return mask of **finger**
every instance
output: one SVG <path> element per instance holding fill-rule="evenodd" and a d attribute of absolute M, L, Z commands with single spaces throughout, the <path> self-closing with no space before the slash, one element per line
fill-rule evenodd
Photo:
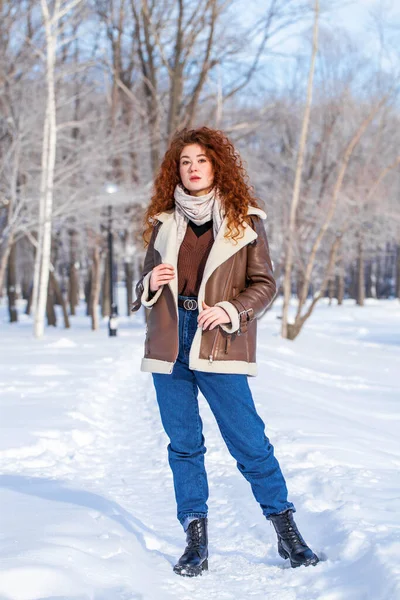
<path fill-rule="evenodd" d="M 175 274 L 170 272 L 166 273 L 162 272 L 163 273 L 157 273 L 156 276 L 158 279 L 163 278 L 168 278 L 170 279 L 174 278 Z"/>
<path fill-rule="evenodd" d="M 210 325 L 210 330 L 214 329 L 215 328 L 219 325 L 223 324 L 223 320 L 220 317 L 213 321 L 213 322 L 211 326 Z"/>
<path fill-rule="evenodd" d="M 160 281 L 162 282 L 158 282 L 156 285 L 159 287 L 166 285 L 170 284 L 169 283 L 168 281 Z"/>
<path fill-rule="evenodd" d="M 198 319 L 198 323 L 203 323 L 212 313 L 210 312 L 214 309 L 209 309 L 203 310 L 199 316 Z"/>
<path fill-rule="evenodd" d="M 160 273 L 174 273 L 174 268 L 172 267 L 166 267 L 162 265 L 160 265 L 154 268 L 155 272 Z"/>
<path fill-rule="evenodd" d="M 201 312 L 199 316 L 199 318 L 204 319 L 213 314 L 219 314 L 219 312 L 218 307 L 209 307 Z"/>
<path fill-rule="evenodd" d="M 206 329 L 213 323 L 217 320 L 215 316 L 211 316 L 204 322 L 203 329 Z"/>
<path fill-rule="evenodd" d="M 203 299 L 202 304 L 203 309 L 207 309 L 210 308 L 205 302 Z"/>

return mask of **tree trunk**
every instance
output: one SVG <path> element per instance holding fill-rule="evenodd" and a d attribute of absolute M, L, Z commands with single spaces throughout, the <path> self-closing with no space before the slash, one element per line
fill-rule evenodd
<path fill-rule="evenodd" d="M 51 3 L 46 0 L 40 0 L 45 34 L 46 90 L 45 115 L 43 129 L 39 212 L 39 224 L 38 247 L 35 267 L 33 303 L 35 312 L 34 333 L 37 338 L 42 337 L 44 330 L 44 318 L 48 293 L 48 287 L 50 264 L 54 178 L 57 142 L 56 84 L 55 75 L 58 38 L 61 30 L 67 30 L 67 15 L 82 0 L 71 0 L 64 2 L 57 0 Z M 53 13 L 49 14 L 52 7 Z"/>
<path fill-rule="evenodd" d="M 358 244 L 358 250 L 357 273 L 357 282 L 356 303 L 360 306 L 364 306 L 365 300 L 365 275 L 364 252 L 363 240 L 361 237 Z"/>
<path fill-rule="evenodd" d="M 18 322 L 18 314 L 16 304 L 16 244 L 14 243 L 11 248 L 9 255 L 8 261 L 7 276 L 7 292 L 8 300 L 9 316 L 10 322 Z"/>
<path fill-rule="evenodd" d="M 338 302 L 338 305 L 343 305 L 344 295 L 345 290 L 344 271 L 343 265 L 341 260 L 339 267 L 339 272 L 337 276 L 336 277 L 336 294 Z"/>
<path fill-rule="evenodd" d="M 97 330 L 99 326 L 98 308 L 100 296 L 101 283 L 100 270 L 100 250 L 96 245 L 93 250 L 93 254 L 91 274 L 91 288 L 90 307 L 90 311 L 92 322 L 92 330 Z"/>
<path fill-rule="evenodd" d="M 0 297 L 2 297 L 4 278 L 6 273 L 8 262 L 9 256 L 11 249 L 12 244 L 9 241 L 6 246 L 3 250 L 3 252 L 0 261 Z"/>
<path fill-rule="evenodd" d="M 22 299 L 27 301 L 29 299 L 31 288 L 31 281 L 25 273 L 22 278 L 21 285 L 21 295 Z"/>
<path fill-rule="evenodd" d="M 35 267 L 35 281 L 34 304 L 35 312 L 34 333 L 37 338 L 42 337 L 44 330 L 44 316 L 46 308 L 46 297 L 48 305 L 49 294 L 48 290 L 50 262 L 53 194 L 57 136 L 55 86 L 55 71 L 58 18 L 55 14 L 51 17 L 49 13 L 49 7 L 46 0 L 41 0 L 42 12 L 45 27 L 46 45 L 46 76 L 47 94 L 43 134 L 42 157 L 42 172 L 40 194 L 39 228 L 37 260 Z M 60 4 L 56 2 L 55 13 Z"/>
<path fill-rule="evenodd" d="M 9 196 L 6 208 L 6 217 L 4 221 L 2 218 L 2 236 L 3 240 L 0 244 L 1 257 L 0 264 L 0 298 L 2 297 L 3 291 L 4 280 L 9 260 L 9 256 L 14 244 L 14 237 L 15 231 L 12 223 L 14 215 L 14 210 L 18 210 L 19 198 L 19 180 L 20 158 L 21 146 L 19 136 L 17 135 L 14 142 L 15 144 L 14 154 L 11 171 L 7 174 Z M 0 150 L 0 154 L 4 159 L 4 154 Z M 4 233 L 8 228 L 8 234 Z M 4 168 L 5 163 L 3 162 L 2 168 Z M 1 9 L 2 4 L 0 4 Z"/>
<path fill-rule="evenodd" d="M 67 305 L 65 300 L 58 282 L 55 276 L 54 271 L 50 271 L 50 280 L 57 302 L 62 308 L 64 321 L 64 325 L 66 329 L 70 328 L 69 316 L 68 315 Z"/>
<path fill-rule="evenodd" d="M 378 253 L 376 257 L 376 295 L 377 299 L 381 299 L 382 295 L 382 276 L 381 261 L 381 257 L 379 253 Z"/>
<path fill-rule="evenodd" d="M 287 326 L 287 339 L 292 341 L 296 339 L 300 332 L 303 324 L 300 320 L 298 320 L 294 323 L 288 323 Z"/>
<path fill-rule="evenodd" d="M 108 254 L 105 254 L 105 264 L 102 284 L 101 299 L 101 308 L 103 317 L 111 315 L 110 287 L 110 274 Z"/>
<path fill-rule="evenodd" d="M 127 296 L 127 315 L 129 318 L 132 314 L 131 312 L 131 308 L 133 301 L 133 265 L 130 263 L 125 263 L 125 275 Z"/>
<path fill-rule="evenodd" d="M 303 315 L 297 313 L 293 324 L 287 323 L 287 339 L 294 340 L 300 332 L 304 324 L 311 315 L 314 310 L 316 305 L 321 298 L 325 296 L 329 280 L 332 276 L 332 272 L 336 263 L 336 258 L 337 250 L 340 244 L 340 235 L 337 236 L 330 249 L 329 256 L 329 260 L 319 290 L 315 290 L 312 285 L 310 303 L 306 311 Z"/>
<path fill-rule="evenodd" d="M 371 262 L 371 294 L 374 299 L 378 299 L 377 290 L 377 263 L 375 257 L 373 257 L 370 262 Z"/>
<path fill-rule="evenodd" d="M 34 279 L 35 275 L 36 263 L 36 255 L 38 251 L 37 247 L 36 246 L 32 244 L 33 255 L 33 259 L 34 271 L 30 286 L 28 300 L 25 311 L 25 314 L 29 316 L 31 315 L 34 303 L 35 285 Z M 31 236 L 36 239 L 35 233 Z"/>
<path fill-rule="evenodd" d="M 392 265 L 391 246 L 389 242 L 387 242 L 386 247 L 385 257 L 384 264 L 384 291 L 385 289 L 384 296 L 386 298 L 390 298 L 392 290 L 393 270 Z"/>
<path fill-rule="evenodd" d="M 84 290 L 86 306 L 86 314 L 87 316 L 91 316 L 91 300 L 92 278 L 92 269 L 90 269 L 84 286 Z"/>
<path fill-rule="evenodd" d="M 346 277 L 347 293 L 348 297 L 352 299 L 356 299 L 356 288 L 355 279 L 356 281 L 355 274 L 355 268 L 353 263 L 351 263 L 348 267 L 348 274 Z"/>
<path fill-rule="evenodd" d="M 284 297 L 282 317 L 282 338 L 295 339 L 289 337 L 288 324 L 288 314 L 291 295 L 291 285 L 293 262 L 293 248 L 295 239 L 296 227 L 296 219 L 297 209 L 300 197 L 300 188 L 310 117 L 312 99 L 313 83 L 316 57 L 318 46 L 318 30 L 319 8 L 319 0 L 315 0 L 314 9 L 314 19 L 313 40 L 311 60 L 308 78 L 307 95 L 306 104 L 303 119 L 298 151 L 294 185 L 291 204 L 289 225 L 286 243 L 286 255 L 284 281 L 283 285 L 284 291 Z"/>
<path fill-rule="evenodd" d="M 299 299 L 300 295 L 304 281 L 304 276 L 303 272 L 299 269 L 297 272 L 296 281 L 295 280 L 296 286 L 296 294 Z M 291 288 L 293 288 L 293 281 L 291 284 Z M 291 289 L 291 294 L 292 296 L 293 289 Z"/>
<path fill-rule="evenodd" d="M 54 304 L 54 292 L 50 277 L 48 279 L 48 291 L 46 304 L 46 308 L 47 322 L 48 326 L 52 326 L 57 327 L 57 321 L 55 309 Z"/>
<path fill-rule="evenodd" d="M 368 260 L 365 264 L 365 294 L 366 298 L 370 298 L 374 297 L 373 271 L 372 260 Z"/>
<path fill-rule="evenodd" d="M 328 290 L 329 304 L 331 307 L 332 303 L 332 300 L 335 296 L 335 281 L 334 277 L 331 277 L 328 283 Z"/>
<path fill-rule="evenodd" d="M 75 310 L 79 303 L 79 274 L 77 258 L 76 253 L 76 240 L 77 234 L 74 230 L 69 232 L 70 238 L 70 263 L 69 267 L 68 290 L 68 298 L 70 309 L 70 314 L 74 316 L 77 312 Z"/>
<path fill-rule="evenodd" d="M 74 316 L 76 315 L 76 308 L 79 303 L 79 279 L 78 270 L 75 264 L 70 264 L 69 272 L 68 287 L 68 297 L 70 309 L 70 314 Z"/>
<path fill-rule="evenodd" d="M 33 283 L 30 288 L 29 295 L 27 301 L 26 309 L 25 310 L 25 314 L 29 316 L 31 313 L 32 304 L 33 298 Z"/>

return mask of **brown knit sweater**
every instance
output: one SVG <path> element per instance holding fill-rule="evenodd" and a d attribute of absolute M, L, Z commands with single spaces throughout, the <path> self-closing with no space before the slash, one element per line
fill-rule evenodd
<path fill-rule="evenodd" d="M 189 221 L 185 236 L 180 247 L 178 257 L 178 294 L 186 296 L 197 296 L 208 256 L 214 241 L 213 232 L 213 223 L 212 220 L 203 225 L 197 226 L 191 221 Z M 150 299 L 157 293 L 149 290 L 149 297 Z"/>
<path fill-rule="evenodd" d="M 180 247 L 178 257 L 178 291 L 179 295 L 188 296 L 197 296 L 208 256 L 214 241 L 213 233 L 212 220 L 203 225 L 197 226 L 193 223 L 189 221 L 185 236 Z"/>

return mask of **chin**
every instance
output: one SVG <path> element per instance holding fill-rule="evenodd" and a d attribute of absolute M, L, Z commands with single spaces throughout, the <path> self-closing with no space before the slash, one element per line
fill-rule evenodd
<path fill-rule="evenodd" d="M 184 186 L 189 192 L 193 192 L 205 194 L 211 189 L 212 185 L 210 185 L 204 186 L 204 183 L 200 184 L 192 184 L 191 182 L 187 184 L 189 185 Z"/>

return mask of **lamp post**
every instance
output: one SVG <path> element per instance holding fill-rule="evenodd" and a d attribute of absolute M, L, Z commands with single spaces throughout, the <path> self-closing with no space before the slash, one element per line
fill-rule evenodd
<path fill-rule="evenodd" d="M 112 220 L 112 206 L 111 203 L 108 207 L 108 250 L 109 270 L 110 278 L 109 276 L 110 288 L 110 312 L 108 329 L 109 331 L 109 336 L 113 337 L 117 336 L 118 322 L 118 309 L 117 300 L 115 292 L 114 277 L 113 243 Z M 117 185 L 111 183 L 106 185 L 106 192 L 109 194 L 115 194 L 118 190 Z"/>

